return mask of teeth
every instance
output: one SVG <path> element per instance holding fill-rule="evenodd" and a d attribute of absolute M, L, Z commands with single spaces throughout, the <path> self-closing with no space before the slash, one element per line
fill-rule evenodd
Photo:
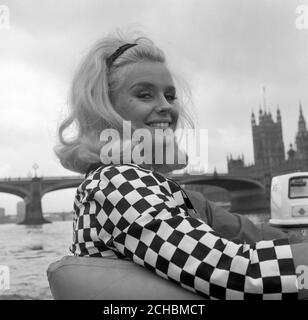
<path fill-rule="evenodd" d="M 153 123 L 148 124 L 152 127 L 165 128 L 169 127 L 169 123 L 163 122 L 157 122 Z"/>

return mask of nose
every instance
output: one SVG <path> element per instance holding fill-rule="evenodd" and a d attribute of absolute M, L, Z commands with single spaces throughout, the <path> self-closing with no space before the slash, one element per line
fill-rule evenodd
<path fill-rule="evenodd" d="M 172 104 L 170 104 L 170 102 L 164 97 L 162 97 L 157 103 L 156 108 L 155 106 L 155 110 L 159 113 L 165 113 L 170 112 L 172 108 Z"/>

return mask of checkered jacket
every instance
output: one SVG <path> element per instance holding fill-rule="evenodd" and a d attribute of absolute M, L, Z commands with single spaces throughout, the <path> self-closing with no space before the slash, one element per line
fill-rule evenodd
<path fill-rule="evenodd" d="M 87 175 L 83 183 L 78 187 L 74 204 L 75 212 L 73 225 L 74 235 L 71 250 L 75 255 L 83 256 L 128 258 L 164 278 L 177 282 L 183 287 L 212 299 L 297 299 L 298 290 L 295 269 L 291 249 L 287 238 L 270 241 L 261 241 L 254 244 L 238 244 L 220 237 L 206 223 L 190 214 L 194 209 L 185 193 L 177 183 L 155 172 L 144 169 L 134 164 L 101 166 Z"/>

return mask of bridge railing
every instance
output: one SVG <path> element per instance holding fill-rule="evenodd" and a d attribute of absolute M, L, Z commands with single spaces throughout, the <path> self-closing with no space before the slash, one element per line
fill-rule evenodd
<path fill-rule="evenodd" d="M 66 180 L 75 179 L 84 179 L 84 175 L 79 175 L 75 176 L 47 176 L 39 177 L 43 180 L 57 180 L 62 179 Z"/>
<path fill-rule="evenodd" d="M 63 180 L 80 179 L 84 179 L 84 177 L 83 175 L 79 175 L 77 176 L 44 176 L 36 177 L 44 180 Z M 31 181 L 33 178 L 34 177 L 29 178 L 31 177 L 24 178 L 20 177 L 14 178 L 9 177 L 7 178 L 0 178 L 0 182 L 19 182 L 17 181 L 27 182 Z"/>
<path fill-rule="evenodd" d="M 178 176 L 182 177 L 186 176 L 189 177 L 198 176 L 213 177 L 214 175 L 213 173 L 209 174 L 208 173 L 206 174 L 202 173 L 190 174 L 184 173 L 186 174 L 172 174 L 169 176 L 176 177 L 180 177 Z M 227 177 L 232 175 L 225 173 L 221 174 L 216 174 L 216 176 L 221 177 Z"/>
<path fill-rule="evenodd" d="M 223 174 L 172 174 L 168 175 L 172 178 L 176 178 L 175 179 L 179 177 L 183 178 L 186 177 L 192 177 L 197 176 L 210 177 L 217 176 L 217 178 L 225 178 L 223 177 L 230 178 L 250 178 L 256 180 L 260 180 L 255 177 L 247 177 L 230 174 L 226 173 L 221 173 Z M 43 176 L 37 177 L 43 180 L 65 180 L 80 179 L 84 179 L 84 175 L 77 175 L 73 176 Z M 22 178 L 20 177 L 16 178 L 12 178 L 8 177 L 9 178 L 2 178 L 0 179 L 0 183 L 3 182 L 16 182 L 20 181 L 23 182 L 27 182 L 32 181 L 33 177 Z"/>

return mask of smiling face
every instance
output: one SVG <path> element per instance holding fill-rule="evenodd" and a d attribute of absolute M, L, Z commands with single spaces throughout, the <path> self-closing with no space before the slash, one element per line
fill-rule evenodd
<path fill-rule="evenodd" d="M 176 92 L 170 72 L 163 63 L 155 62 L 140 62 L 135 64 L 129 65 L 125 71 L 125 78 L 122 82 L 111 94 L 111 101 L 116 111 L 126 120 L 132 121 L 132 124 L 138 128 L 147 128 L 153 132 L 155 128 L 162 129 L 170 128 L 175 130 L 179 114 L 179 109 L 176 100 Z"/>

